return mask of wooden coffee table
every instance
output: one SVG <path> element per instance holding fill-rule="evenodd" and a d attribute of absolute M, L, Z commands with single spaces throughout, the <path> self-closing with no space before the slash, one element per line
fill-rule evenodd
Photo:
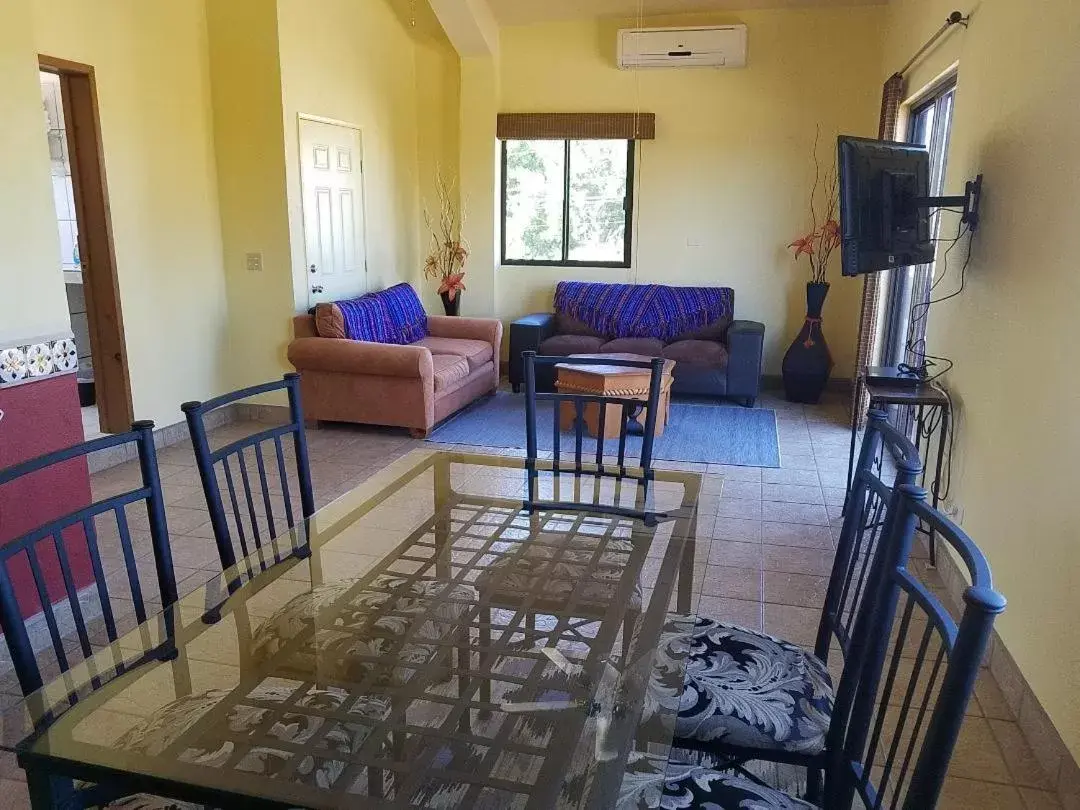
<path fill-rule="evenodd" d="M 648 400 L 651 370 L 646 368 L 633 368 L 611 365 L 575 365 L 570 361 L 556 365 L 556 387 L 559 392 L 637 399 L 644 401 Z M 670 396 L 675 361 L 665 359 L 654 435 L 660 437 L 669 418 Z M 621 405 L 603 405 L 606 409 L 604 438 L 618 438 L 621 431 Z M 588 434 L 596 439 L 599 429 L 600 403 L 585 403 L 584 416 Z M 570 355 L 569 361 L 576 357 L 651 362 L 652 357 L 626 353 Z M 560 428 L 565 431 L 573 429 L 576 408 L 572 402 L 562 402 L 560 406 Z M 633 417 L 643 426 L 647 408 L 643 405 Z"/>

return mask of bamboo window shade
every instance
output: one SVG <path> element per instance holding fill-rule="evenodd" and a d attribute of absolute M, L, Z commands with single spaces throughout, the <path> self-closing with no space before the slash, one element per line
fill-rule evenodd
<path fill-rule="evenodd" d="M 497 138 L 501 140 L 589 140 L 593 139 L 648 140 L 655 139 L 655 113 L 504 113 L 497 116 Z"/>

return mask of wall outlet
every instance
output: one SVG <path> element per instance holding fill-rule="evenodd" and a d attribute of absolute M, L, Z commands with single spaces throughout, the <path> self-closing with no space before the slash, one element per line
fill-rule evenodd
<path fill-rule="evenodd" d="M 262 253 L 246 253 L 246 269 L 250 272 L 257 273 L 261 273 L 263 269 L 262 257 Z"/>
<path fill-rule="evenodd" d="M 964 517 L 964 510 L 961 505 L 950 499 L 944 502 L 941 507 L 945 515 L 958 525 L 962 525 Z"/>

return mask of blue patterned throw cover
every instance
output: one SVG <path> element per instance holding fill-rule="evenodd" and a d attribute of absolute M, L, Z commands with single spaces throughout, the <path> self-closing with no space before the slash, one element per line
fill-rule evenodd
<path fill-rule="evenodd" d="M 410 344 L 420 340 L 427 336 L 427 315 L 416 293 L 408 283 L 401 283 L 375 294 L 384 300 L 391 321 L 398 338 L 396 342 L 400 344 Z"/>
<path fill-rule="evenodd" d="M 404 345 L 411 344 L 427 336 L 427 315 L 418 297 L 409 284 L 401 283 L 386 290 L 367 294 L 358 298 L 335 302 L 344 316 L 346 336 L 352 340 Z"/>
<path fill-rule="evenodd" d="M 377 295 L 366 295 L 358 298 L 335 302 L 344 317 L 346 337 L 351 340 L 385 343 L 393 343 L 397 342 L 390 316 L 384 300 Z"/>
<path fill-rule="evenodd" d="M 684 334 L 704 327 L 723 317 L 734 318 L 734 291 L 729 287 L 678 287 L 650 284 L 612 284 L 572 281 L 564 281 L 557 284 L 554 302 L 556 312 L 577 318 L 602 335 L 614 338 L 637 337 L 650 337 L 669 342 Z"/>

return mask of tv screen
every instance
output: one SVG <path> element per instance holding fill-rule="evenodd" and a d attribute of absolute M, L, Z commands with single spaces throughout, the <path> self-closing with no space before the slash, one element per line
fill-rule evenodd
<path fill-rule="evenodd" d="M 918 205 L 917 199 L 929 197 L 929 153 L 921 146 L 841 135 L 838 141 L 838 159 L 840 190 L 841 261 L 843 275 L 852 276 L 931 262 L 934 257 L 934 245 L 931 238 L 929 207 Z"/>

